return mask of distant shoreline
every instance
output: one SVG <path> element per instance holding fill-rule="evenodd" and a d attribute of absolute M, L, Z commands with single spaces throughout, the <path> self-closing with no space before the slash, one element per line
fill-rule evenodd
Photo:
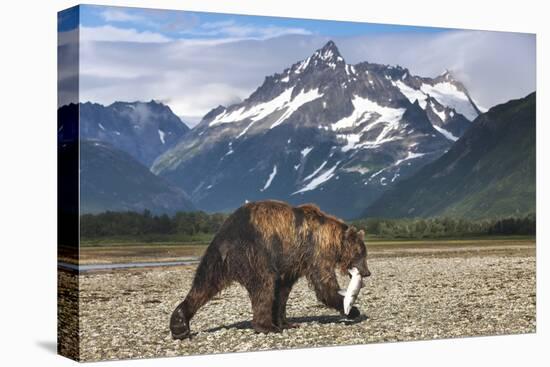
<path fill-rule="evenodd" d="M 197 262 L 207 248 L 207 243 L 199 245 L 195 244 L 172 244 L 168 245 L 160 244 L 137 244 L 120 246 L 113 245 L 81 247 L 78 258 L 76 254 L 66 253 L 60 253 L 57 264 L 62 268 L 73 271 L 106 270 L 115 270 L 139 267 L 157 267 L 192 264 Z M 396 240 L 388 240 L 376 241 L 367 239 L 368 258 L 379 258 L 419 256 L 448 257 L 467 257 L 473 254 L 477 256 L 490 255 L 511 255 L 530 253 L 534 255 L 536 247 L 536 237 L 518 236 L 475 239 Z"/>
<path fill-rule="evenodd" d="M 155 240 L 145 241 L 137 236 L 133 238 L 129 237 L 123 238 L 109 238 L 88 240 L 84 239 L 80 244 L 80 248 L 86 248 L 93 247 L 97 248 L 104 247 L 127 246 L 195 246 L 208 245 L 215 234 L 210 235 L 204 235 L 201 239 L 193 240 L 176 240 L 171 236 L 167 236 L 164 241 L 159 235 Z M 482 241 L 493 240 L 535 240 L 537 235 L 467 235 L 461 236 L 413 238 L 370 236 L 367 234 L 365 241 L 373 244 L 377 243 L 404 242 L 414 243 L 433 242 L 464 241 L 471 241 L 478 240 Z"/>

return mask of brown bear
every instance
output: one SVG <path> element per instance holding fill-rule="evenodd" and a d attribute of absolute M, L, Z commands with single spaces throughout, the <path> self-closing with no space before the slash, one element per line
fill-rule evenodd
<path fill-rule="evenodd" d="M 258 332 L 279 332 L 284 328 L 295 327 L 286 320 L 286 306 L 289 294 L 296 281 L 302 276 L 306 276 L 318 299 L 326 305 L 343 313 L 343 297 L 339 293 L 340 288 L 334 271 L 337 267 L 344 275 L 351 267 L 356 267 L 364 278 L 370 275 L 366 260 L 367 252 L 363 239 L 364 233 L 336 218 L 321 211 L 317 206 L 310 204 L 293 207 L 280 201 L 260 201 L 246 204 L 235 211 L 224 223 L 208 247 L 198 266 L 191 289 L 184 300 L 173 311 L 170 322 L 171 333 L 174 339 L 182 339 L 190 336 L 189 322 L 196 312 L 216 294 L 233 282 L 238 282 L 247 290 L 252 306 L 253 315 L 252 326 Z M 356 318 L 361 314 L 354 306 L 347 317 Z"/>

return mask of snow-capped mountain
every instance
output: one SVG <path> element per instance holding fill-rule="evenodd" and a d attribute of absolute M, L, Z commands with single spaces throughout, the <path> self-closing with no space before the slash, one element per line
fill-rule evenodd
<path fill-rule="evenodd" d="M 156 158 L 178 142 L 190 129 L 174 114 L 168 106 L 151 100 L 150 102 L 116 102 L 108 106 L 89 102 L 80 104 L 80 139 L 87 139 L 104 141 L 121 150 L 126 152 L 146 166 L 149 167 Z"/>
<path fill-rule="evenodd" d="M 219 106 L 211 111 L 179 143 L 159 157 L 152 166 L 152 171 L 177 183 L 190 195 L 199 208 L 207 210 L 231 210 L 245 202 L 267 198 L 276 198 L 294 203 L 315 202 L 324 209 L 345 218 L 351 218 L 359 214 L 383 192 L 400 180 L 442 155 L 465 130 L 480 112 L 464 87 L 448 72 L 436 78 L 425 78 L 412 75 L 406 68 L 364 62 L 353 65 L 347 64 L 331 40 L 310 56 L 279 73 L 266 77 L 264 83 L 243 102 L 227 107 Z"/>

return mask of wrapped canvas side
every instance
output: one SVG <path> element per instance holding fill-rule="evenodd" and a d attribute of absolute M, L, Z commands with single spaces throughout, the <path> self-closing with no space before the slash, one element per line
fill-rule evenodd
<path fill-rule="evenodd" d="M 57 173 L 58 185 L 58 320 L 58 354 L 76 360 L 80 360 L 79 311 L 79 282 L 78 273 L 79 245 L 79 110 L 78 106 L 79 90 L 79 7 L 74 7 L 58 13 L 58 96 L 57 151 L 58 169 Z"/>

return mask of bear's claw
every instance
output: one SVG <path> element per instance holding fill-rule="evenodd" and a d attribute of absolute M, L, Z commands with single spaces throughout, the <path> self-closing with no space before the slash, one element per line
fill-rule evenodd
<path fill-rule="evenodd" d="M 183 311 L 181 305 L 174 310 L 170 322 L 170 329 L 173 339 L 177 339 L 181 340 L 190 337 L 190 332 L 189 323 L 185 316 Z"/>
<path fill-rule="evenodd" d="M 357 307 L 352 307 L 348 315 L 344 315 L 349 319 L 355 319 L 359 317 L 361 313 Z"/>
<path fill-rule="evenodd" d="M 182 340 L 188 338 L 190 338 L 190 332 L 188 331 L 180 333 L 174 333 L 174 331 L 171 332 L 173 340 Z"/>

